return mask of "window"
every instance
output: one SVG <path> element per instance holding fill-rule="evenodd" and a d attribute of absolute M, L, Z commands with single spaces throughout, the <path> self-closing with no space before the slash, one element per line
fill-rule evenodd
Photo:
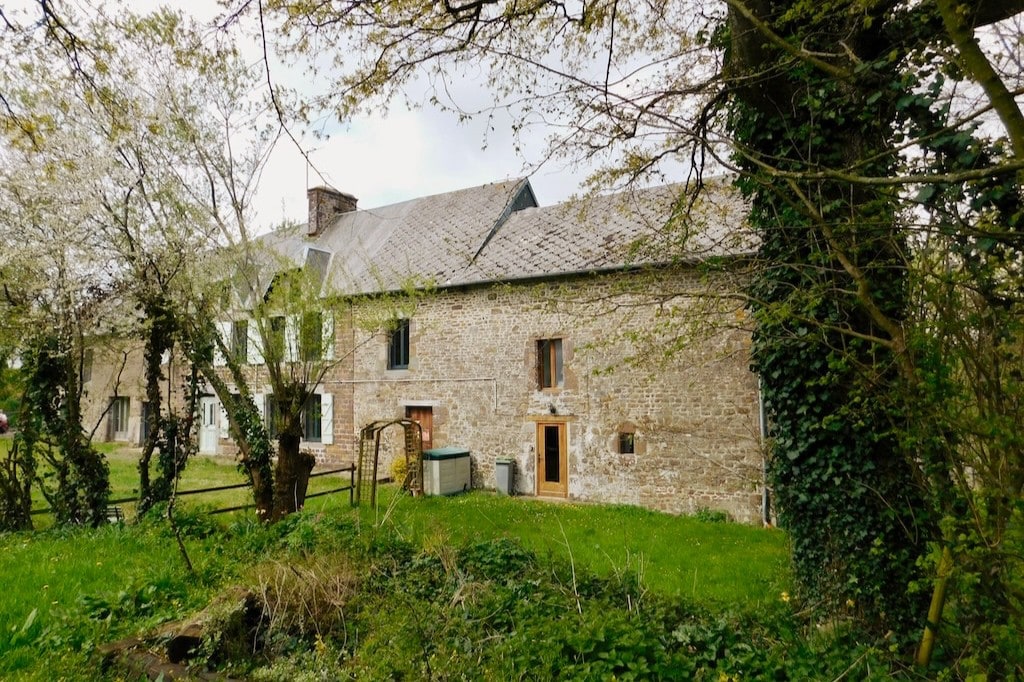
<path fill-rule="evenodd" d="M 618 434 L 619 454 L 635 454 L 635 434 L 631 432 L 621 432 Z"/>
<path fill-rule="evenodd" d="M 82 384 L 91 381 L 92 377 L 92 373 L 94 356 L 94 352 L 92 348 L 88 348 L 84 350 L 82 358 Z"/>
<path fill-rule="evenodd" d="M 309 396 L 301 415 L 302 440 L 311 443 L 321 443 L 328 445 L 333 444 L 333 429 L 332 418 L 333 402 L 332 395 L 316 393 Z M 267 394 L 257 398 L 262 399 L 264 421 L 270 439 L 275 439 L 279 436 L 280 426 L 280 409 L 273 394 Z"/>
<path fill-rule="evenodd" d="M 321 312 L 311 312 L 303 315 L 299 334 L 300 356 L 303 361 L 315 361 L 323 358 L 322 348 L 324 343 L 323 316 Z"/>
<path fill-rule="evenodd" d="M 140 427 L 140 435 L 139 437 L 140 445 L 144 445 L 151 431 L 149 422 L 151 418 L 152 407 L 150 402 L 143 402 L 141 406 Z"/>
<path fill-rule="evenodd" d="M 267 360 L 270 362 L 282 362 L 285 358 L 285 335 L 286 321 L 284 316 L 275 316 L 270 319 L 268 345 Z"/>
<path fill-rule="evenodd" d="M 541 389 L 564 387 L 563 358 L 563 352 L 562 339 L 542 339 L 537 342 L 538 364 L 538 384 Z"/>
<path fill-rule="evenodd" d="M 265 410 L 264 415 L 265 421 L 265 425 L 269 438 L 274 439 L 278 437 L 278 408 L 275 397 L 271 394 L 265 395 Z"/>
<path fill-rule="evenodd" d="M 303 439 L 308 442 L 320 442 L 322 439 L 322 399 L 320 394 L 313 394 L 308 399 L 303 414 L 303 430 L 304 434 Z"/>
<path fill-rule="evenodd" d="M 410 358 L 410 321 L 407 319 L 399 319 L 395 321 L 395 327 L 391 332 L 389 337 L 387 369 L 408 369 Z"/>
<path fill-rule="evenodd" d="M 111 399 L 109 415 L 109 431 L 111 440 L 127 440 L 128 436 L 129 408 L 129 397 L 116 397 Z"/>
<path fill-rule="evenodd" d="M 245 320 L 232 321 L 231 342 L 231 354 L 237 364 L 244 364 L 247 362 L 248 354 L 248 322 Z"/>

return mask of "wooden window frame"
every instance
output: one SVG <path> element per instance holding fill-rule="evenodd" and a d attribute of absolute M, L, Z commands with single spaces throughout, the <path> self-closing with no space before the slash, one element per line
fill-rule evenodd
<path fill-rule="evenodd" d="M 285 361 L 286 354 L 287 332 L 287 321 L 285 316 L 281 315 L 269 317 L 267 328 L 268 334 L 267 345 L 269 346 L 264 354 L 266 362 L 281 362 Z"/>
<path fill-rule="evenodd" d="M 635 432 L 625 431 L 620 431 L 618 434 L 618 454 L 636 454 L 636 436 Z"/>
<path fill-rule="evenodd" d="M 563 338 L 559 337 L 537 339 L 537 379 L 539 390 L 557 390 L 565 387 L 564 353 L 565 347 Z"/>
<path fill-rule="evenodd" d="M 301 360 L 309 362 L 322 360 L 324 356 L 323 349 L 324 343 L 323 332 L 324 326 L 323 313 L 319 311 L 313 311 L 303 314 L 300 320 L 299 341 L 300 356 Z"/>
<path fill-rule="evenodd" d="M 109 433 L 111 441 L 125 441 L 129 438 L 130 418 L 130 398 L 125 396 L 111 397 L 111 402 L 109 418 Z M 124 427 L 119 430 L 118 427 Z"/>

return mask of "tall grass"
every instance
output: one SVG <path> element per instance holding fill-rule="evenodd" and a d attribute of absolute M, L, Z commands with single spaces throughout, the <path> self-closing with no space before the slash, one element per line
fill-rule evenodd
<path fill-rule="evenodd" d="M 219 560 L 212 546 L 189 542 L 194 561 L 201 567 L 199 576 L 188 575 L 169 535 L 156 529 L 113 525 L 98 529 L 55 529 L 41 533 L 0 535 L 0 573 L 4 581 L 4 597 L 0 602 L 0 679 L 54 679 L 54 671 L 79 671 L 80 679 L 89 679 L 97 675 L 87 659 L 96 645 L 131 634 L 172 614 L 199 608 L 216 582 Z"/>

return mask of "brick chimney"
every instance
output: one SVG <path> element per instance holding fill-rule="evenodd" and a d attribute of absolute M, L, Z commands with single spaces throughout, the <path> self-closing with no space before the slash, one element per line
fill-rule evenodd
<path fill-rule="evenodd" d="M 343 213 L 355 211 L 357 204 L 357 198 L 351 195 L 326 186 L 307 189 L 308 205 L 308 216 L 307 235 L 312 237 L 318 235 L 333 221 L 335 217 Z"/>

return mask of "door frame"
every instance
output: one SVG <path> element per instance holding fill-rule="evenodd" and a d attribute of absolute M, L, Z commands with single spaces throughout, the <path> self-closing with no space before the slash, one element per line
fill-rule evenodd
<path fill-rule="evenodd" d="M 217 407 L 219 403 L 218 399 L 213 396 L 202 396 L 199 398 L 200 418 L 198 444 L 198 450 L 200 454 L 217 454 L 219 437 L 219 427 L 217 423 Z M 203 445 L 212 443 L 212 449 L 208 448 L 204 450 Z M 207 424 L 207 409 L 209 409 L 210 424 Z M 204 434 L 208 440 L 204 443 Z"/>
<path fill-rule="evenodd" d="M 536 492 L 537 496 L 556 497 L 568 497 L 568 423 L 564 421 L 545 420 L 536 422 Z M 547 444 L 546 435 L 548 427 L 556 427 L 556 437 L 557 437 L 559 481 L 545 481 L 545 458 Z"/>

